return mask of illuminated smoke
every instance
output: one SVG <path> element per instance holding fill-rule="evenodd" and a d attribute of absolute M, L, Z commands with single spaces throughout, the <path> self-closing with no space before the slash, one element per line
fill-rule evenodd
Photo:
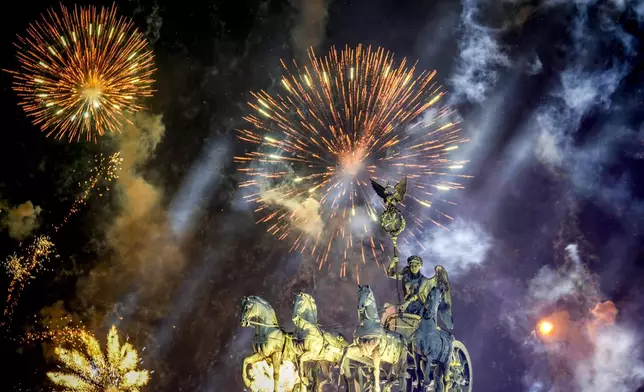
<path fill-rule="evenodd" d="M 320 215 L 320 205 L 318 201 L 310 197 L 304 198 L 298 198 L 286 196 L 278 189 L 273 189 L 260 192 L 260 197 L 264 203 L 272 205 L 277 205 L 285 208 L 292 213 L 288 217 L 294 227 L 312 236 L 316 236 L 320 234 L 324 228 L 324 224 Z"/>
<path fill-rule="evenodd" d="M 29 236 L 33 231 L 39 227 L 38 217 L 41 212 L 41 208 L 38 206 L 34 206 L 30 200 L 7 211 L 7 216 L 0 223 L 0 228 L 6 227 L 11 238 L 18 240 L 22 240 Z"/>
<path fill-rule="evenodd" d="M 122 158 L 122 168 L 115 189 L 119 210 L 106 228 L 106 245 L 113 251 L 111 260 L 99 263 L 79 285 L 78 295 L 83 305 L 99 307 L 96 322 L 100 324 L 118 323 L 120 318 L 126 318 L 136 311 L 145 308 L 153 311 L 145 315 L 153 318 L 162 314 L 167 304 L 166 300 L 170 293 L 168 286 L 170 282 L 183 267 L 185 260 L 173 233 L 164 208 L 162 190 L 143 177 L 142 167 L 152 156 L 165 131 L 161 116 L 139 113 L 132 118 L 132 122 L 116 138 Z M 109 316 L 113 318 L 105 320 Z"/>
<path fill-rule="evenodd" d="M 644 384 L 644 364 L 640 347 L 643 339 L 632 329 L 624 325 L 616 324 L 617 308 L 611 300 L 596 304 L 588 315 L 581 319 L 573 320 L 567 311 L 558 311 L 546 318 L 553 328 L 549 333 L 540 333 L 540 338 L 545 345 L 551 365 L 568 367 L 574 376 L 570 381 L 574 391 L 621 392 L 631 392 Z M 566 382 L 564 375 L 562 379 L 558 383 Z M 552 371 L 563 371 L 560 367 Z"/>
<path fill-rule="evenodd" d="M 578 244 L 569 244 L 565 246 L 566 262 L 557 269 L 547 266 L 543 267 L 529 283 L 527 308 L 534 314 L 541 315 L 541 320 L 536 326 L 538 337 L 547 355 L 551 386 L 574 391 L 621 392 L 629 392 L 635 390 L 644 383 L 644 364 L 641 350 L 642 336 L 628 324 L 617 321 L 618 309 L 612 301 L 600 301 L 603 296 L 598 287 L 596 278 L 585 265 Z M 534 387 L 536 381 L 548 385 L 545 379 L 529 382 L 529 389 Z M 543 326 L 544 322 L 551 323 L 551 328 L 546 332 Z M 555 310 L 543 315 L 544 309 Z"/>
<path fill-rule="evenodd" d="M 225 170 L 225 166 L 229 157 L 229 147 L 224 140 L 216 140 L 212 146 L 207 146 L 204 155 L 193 165 L 174 198 L 169 208 L 169 216 L 174 234 L 181 238 L 190 232 L 195 225 L 198 214 L 206 199 L 214 193 Z"/>
<path fill-rule="evenodd" d="M 293 6 L 297 9 L 298 13 L 295 25 L 292 30 L 291 35 L 291 39 L 296 56 L 300 56 L 305 57 L 307 50 L 311 47 L 315 48 L 321 43 L 325 36 L 326 30 L 327 8 L 327 0 L 291 0 Z"/>
<path fill-rule="evenodd" d="M 631 392 L 636 390 L 644 384 L 644 363 L 641 357 L 642 353 L 640 348 L 642 343 L 641 337 L 632 329 L 619 325 L 609 325 L 598 328 L 592 338 L 593 348 L 593 355 L 586 359 L 580 361 L 577 365 L 575 371 L 575 378 L 580 391 L 613 392 Z"/>
<path fill-rule="evenodd" d="M 432 231 L 429 238 L 424 244 L 429 256 L 424 265 L 425 272 L 433 276 L 433 271 L 434 265 L 439 264 L 443 265 L 449 272 L 451 277 L 457 277 L 474 267 L 480 265 L 484 262 L 493 243 L 492 237 L 485 231 L 481 225 L 475 222 L 456 219 L 452 224 L 448 226 L 448 230 L 437 228 Z"/>

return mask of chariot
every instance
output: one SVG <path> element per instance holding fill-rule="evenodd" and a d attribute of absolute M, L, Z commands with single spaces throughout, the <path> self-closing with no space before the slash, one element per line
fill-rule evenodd
<path fill-rule="evenodd" d="M 452 338 L 448 366 L 443 378 L 446 387 L 445 392 L 472 392 L 473 379 L 472 364 L 469 353 L 462 342 Z M 386 317 L 384 321 L 383 326 L 388 330 L 396 332 L 404 336 L 407 342 L 412 342 L 413 336 L 417 330 L 421 320 L 421 316 L 415 314 L 400 312 L 396 312 Z M 407 387 L 408 392 L 420 389 L 415 381 L 419 379 L 419 374 L 417 369 L 422 368 L 421 359 L 416 356 L 411 358 L 415 350 L 410 346 L 409 351 L 410 355 L 408 367 L 409 380 Z M 451 336 L 450 332 L 442 330 L 438 327 L 440 331 Z M 427 389 L 431 391 L 435 390 L 435 387 L 431 386 Z"/>

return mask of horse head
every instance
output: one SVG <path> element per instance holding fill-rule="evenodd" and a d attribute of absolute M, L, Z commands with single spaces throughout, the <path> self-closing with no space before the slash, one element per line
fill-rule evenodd
<path fill-rule="evenodd" d="M 359 285 L 358 296 L 358 310 L 359 316 L 364 314 L 367 318 L 372 319 L 378 319 L 377 312 L 377 307 L 375 299 L 373 292 L 368 285 Z"/>
<path fill-rule="evenodd" d="M 292 318 L 294 323 L 297 325 L 297 320 L 300 319 L 307 321 L 310 323 L 317 324 L 317 307 L 315 299 L 310 295 L 306 293 L 300 292 L 295 295 L 294 306 Z"/>
<path fill-rule="evenodd" d="M 262 323 L 266 324 L 269 323 L 277 325 L 275 313 L 269 303 L 260 297 L 256 296 L 248 296 L 242 298 L 241 305 L 242 309 L 241 316 L 241 327 L 249 327 L 254 319 L 258 319 Z"/>
<path fill-rule="evenodd" d="M 254 302 L 251 297 L 243 296 L 241 303 L 241 327 L 250 327 L 250 322 L 255 315 L 255 307 Z"/>
<path fill-rule="evenodd" d="M 442 301 L 442 296 L 445 290 L 443 284 L 438 283 L 433 287 L 431 288 L 427 296 L 427 298 L 424 304 L 423 317 L 426 320 L 432 320 L 436 321 L 437 317 L 438 309 Z"/>

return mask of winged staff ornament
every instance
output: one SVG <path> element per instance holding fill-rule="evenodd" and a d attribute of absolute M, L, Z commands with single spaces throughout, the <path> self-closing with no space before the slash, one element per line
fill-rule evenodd
<path fill-rule="evenodd" d="M 385 202 L 385 209 L 380 219 L 381 226 L 386 233 L 390 235 L 394 244 L 394 252 L 397 257 L 397 238 L 406 227 L 406 222 L 404 217 L 397 207 L 404 199 L 407 188 L 407 176 L 393 186 L 388 184 L 384 186 L 370 178 L 372 186 L 376 193 Z"/>

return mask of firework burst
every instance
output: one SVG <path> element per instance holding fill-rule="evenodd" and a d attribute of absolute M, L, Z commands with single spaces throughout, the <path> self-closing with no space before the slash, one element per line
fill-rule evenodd
<path fill-rule="evenodd" d="M 75 7 L 71 13 L 62 5 L 59 14 L 50 9 L 43 19 L 29 26 L 25 37 L 18 37 L 17 47 L 20 69 L 14 73 L 14 89 L 22 100 L 21 105 L 34 122 L 49 136 L 78 140 L 82 137 L 93 141 L 107 132 L 119 131 L 123 121 L 127 121 L 127 114 L 143 108 L 137 101 L 152 94 L 153 55 L 143 34 L 135 29 L 133 22 L 129 19 L 117 16 L 116 8 Z"/>
<path fill-rule="evenodd" d="M 5 269 L 10 278 L 8 293 L 4 314 L 5 319 L 0 324 L 4 325 L 6 321 L 10 319 L 26 284 L 31 280 L 36 278 L 37 274 L 45 269 L 45 265 L 59 256 L 54 252 L 54 244 L 48 235 L 40 235 L 35 238 L 31 245 L 8 257 L 4 264 Z M 58 232 L 68 221 L 71 217 L 78 213 L 86 203 L 90 195 L 98 188 L 102 181 L 106 181 L 105 191 L 110 191 L 109 183 L 118 178 L 118 174 L 122 160 L 119 152 L 106 156 L 100 154 L 96 156 L 91 164 L 90 175 L 88 179 L 79 185 L 82 191 L 74 201 L 71 207 L 60 223 L 52 227 L 54 233 Z"/>
<path fill-rule="evenodd" d="M 315 255 L 320 269 L 326 266 L 331 252 L 336 246 L 344 256 L 339 266 L 340 276 L 347 276 L 348 270 L 359 281 L 360 263 L 366 264 L 366 255 L 372 255 L 379 265 L 377 254 L 384 250 L 383 244 L 376 239 L 373 222 L 378 220 L 378 202 L 369 185 L 369 178 L 394 183 L 407 176 L 410 184 L 405 207 L 414 222 L 402 237 L 403 242 L 412 240 L 420 234 L 423 223 L 427 221 L 444 228 L 443 223 L 451 218 L 446 211 L 453 203 L 447 200 L 448 191 L 463 188 L 455 179 L 469 177 L 458 173 L 465 163 L 451 160 L 449 154 L 465 141 L 456 122 L 450 122 L 453 112 L 439 103 L 444 94 L 435 79 L 436 72 L 416 72 L 416 67 L 408 65 L 405 59 L 396 64 L 392 53 L 359 45 L 356 49 L 346 48 L 339 53 L 334 47 L 326 57 L 317 57 L 313 51 L 309 52 L 310 65 L 301 67 L 296 63 L 290 68 L 282 61 L 285 73 L 281 80 L 283 92 L 274 95 L 263 91 L 252 94 L 254 101 L 248 103 L 255 112 L 245 117 L 251 127 L 238 130 L 238 139 L 256 146 L 235 160 L 246 177 L 239 186 L 252 188 L 245 200 L 256 205 L 255 211 L 262 216 L 257 222 L 266 225 L 268 231 L 281 239 L 290 239 L 293 243 L 292 249 Z M 349 259 L 362 261 L 348 266 Z"/>
<path fill-rule="evenodd" d="M 4 264 L 7 272 L 11 279 L 8 291 L 4 313 L 5 320 L 10 320 L 16 305 L 25 286 L 30 280 L 35 279 L 36 273 L 45 269 L 45 265 L 50 261 L 52 257 L 58 257 L 54 252 L 54 245 L 48 236 L 42 235 L 35 238 L 34 242 L 19 254 L 14 254 L 8 257 Z M 0 325 L 4 325 L 4 320 Z"/>
<path fill-rule="evenodd" d="M 55 347 L 54 353 L 57 360 L 66 371 L 48 372 L 47 375 L 52 383 L 66 391 L 91 392 L 138 392 L 149 380 L 149 372 L 145 370 L 137 370 L 140 361 L 137 352 L 130 343 L 120 344 L 118 331 L 113 325 L 108 334 L 105 355 L 101 350 L 98 340 L 90 333 L 84 330 L 75 330 L 71 338 L 65 335 L 65 340 Z M 74 340 L 76 341 L 72 349 L 64 348 L 62 343 L 67 343 Z"/>

